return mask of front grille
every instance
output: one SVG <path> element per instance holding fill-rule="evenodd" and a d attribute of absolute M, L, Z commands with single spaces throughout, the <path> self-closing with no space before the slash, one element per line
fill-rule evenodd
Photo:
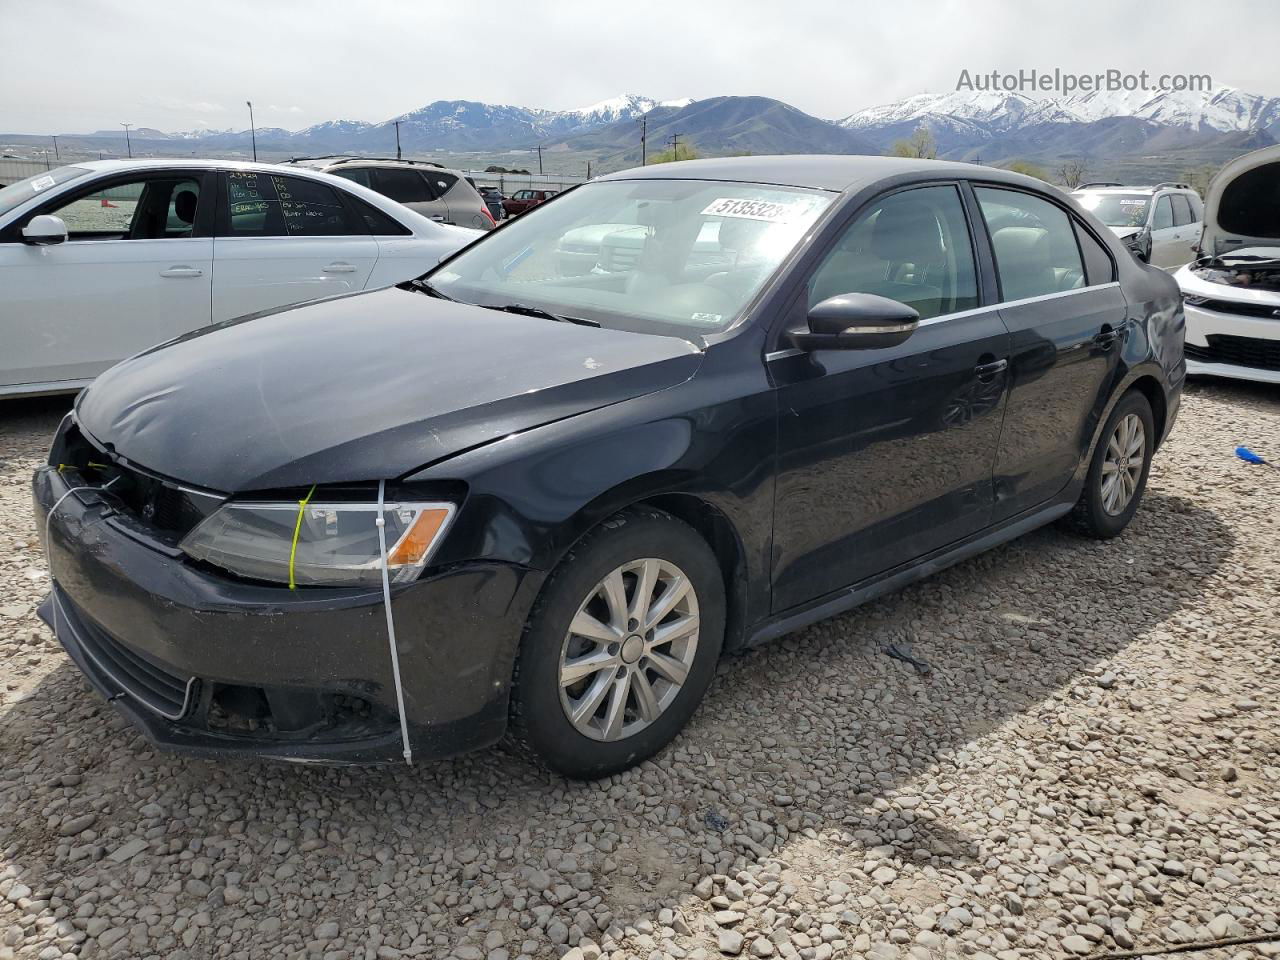
<path fill-rule="evenodd" d="M 95 446 L 73 422 L 55 444 L 59 460 L 78 471 L 82 485 L 93 487 L 108 487 L 107 493 L 114 505 L 161 539 L 175 543 L 221 505 L 225 498 L 216 494 L 201 492 L 153 475 L 119 460 Z"/>
<path fill-rule="evenodd" d="M 189 713 L 195 703 L 195 678 L 180 676 L 127 647 L 84 615 L 60 588 L 55 588 L 54 600 L 60 614 L 69 619 L 85 653 L 99 669 L 124 689 L 128 696 L 162 717 L 176 720 Z"/>
<path fill-rule="evenodd" d="M 1207 335 L 1208 347 L 1203 347 L 1189 343 L 1185 344 L 1185 352 L 1188 359 L 1209 363 L 1220 363 L 1271 371 L 1280 371 L 1280 340 L 1273 340 L 1216 334 Z"/>
<path fill-rule="evenodd" d="M 1215 299 L 1188 298 L 1188 304 L 1209 311 L 1275 320 L 1280 320 L 1280 305 Z"/>

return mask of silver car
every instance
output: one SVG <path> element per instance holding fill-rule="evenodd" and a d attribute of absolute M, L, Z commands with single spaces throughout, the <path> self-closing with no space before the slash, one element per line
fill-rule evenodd
<path fill-rule="evenodd" d="M 356 182 L 402 204 L 434 221 L 485 230 L 492 229 L 496 224 L 483 198 L 461 172 L 427 161 L 345 157 L 320 157 L 292 160 L 292 164 L 322 171 Z"/>
<path fill-rule="evenodd" d="M 1201 234 L 1202 204 L 1199 194 L 1186 183 L 1166 182 L 1151 186 L 1126 186 L 1113 182 L 1084 183 L 1071 194 L 1077 201 L 1101 220 L 1142 260 L 1172 272 L 1195 257 L 1194 248 Z"/>

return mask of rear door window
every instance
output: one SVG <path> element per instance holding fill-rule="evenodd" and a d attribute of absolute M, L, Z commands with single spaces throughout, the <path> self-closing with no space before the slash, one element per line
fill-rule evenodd
<path fill-rule="evenodd" d="M 1194 222 L 1194 217 L 1186 195 L 1171 195 L 1171 200 L 1173 208 L 1174 226 L 1182 226 Z"/>
<path fill-rule="evenodd" d="M 424 177 L 417 170 L 398 168 L 375 168 L 370 170 L 370 187 L 387 197 L 401 203 L 423 203 L 436 199 L 435 194 Z"/>
<path fill-rule="evenodd" d="M 1087 281 L 1089 285 L 1108 283 L 1115 279 L 1115 265 L 1102 243 L 1079 222 L 1073 220 L 1085 264 Z"/>
<path fill-rule="evenodd" d="M 1084 266 L 1072 221 L 1065 211 L 1049 201 L 1029 193 L 999 188 L 977 187 L 975 192 L 990 234 L 1003 301 L 1010 301 L 1063 292 L 1085 286 Z"/>
<path fill-rule="evenodd" d="M 225 219 L 219 234 L 232 237 L 360 235 L 368 232 L 348 214 L 336 192 L 328 185 L 299 178 L 245 171 L 229 171 L 226 175 L 227 181 Z"/>
<path fill-rule="evenodd" d="M 428 180 L 431 187 L 437 196 L 442 196 L 450 190 L 458 180 L 458 177 L 450 173 L 439 171 L 424 171 L 423 176 Z"/>

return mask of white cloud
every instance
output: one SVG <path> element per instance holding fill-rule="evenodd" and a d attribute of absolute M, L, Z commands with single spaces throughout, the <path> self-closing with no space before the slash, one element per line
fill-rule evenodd
<path fill-rule="evenodd" d="M 204 0 L 70 0 L 66 3 L 4 3 L 4 35 L 33 41 L 7 44 L 0 60 L 0 124 L 14 132 L 92 130 L 124 120 L 165 129 L 191 129 L 203 115 L 247 126 L 246 100 L 260 99 L 292 128 L 339 117 L 379 122 L 437 99 L 463 99 L 569 109 L 627 92 L 663 99 L 740 94 L 770 95 L 828 119 L 917 92 L 953 90 L 959 73 L 1037 67 L 1083 73 L 1109 68 L 1211 74 L 1216 81 L 1259 93 L 1280 94 L 1272 51 L 1280 26 L 1280 3 L 1246 3 L 1215 16 L 1198 0 L 1167 0 L 1153 16 L 1147 6 L 1121 0 L 1021 0 L 898 0 L 888 8 L 878 0 L 648 0 L 642 5 L 569 0 L 531 6 L 522 0 L 492 0 L 476 7 L 442 7 L 413 0 L 272 0 L 219 0 L 214 17 Z M 56 37 L 59 62 L 94 65 L 91 83 L 82 70 L 49 71 L 47 37 Z"/>

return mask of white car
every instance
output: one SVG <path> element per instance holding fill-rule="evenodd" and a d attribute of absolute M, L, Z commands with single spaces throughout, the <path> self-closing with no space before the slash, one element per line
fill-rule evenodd
<path fill-rule="evenodd" d="M 152 345 L 213 323 L 305 301 L 396 284 L 420 275 L 445 256 L 483 234 L 478 231 L 436 223 L 367 188 L 322 172 L 269 164 L 195 160 L 109 160 L 65 165 L 0 189 L 0 397 L 76 391 L 118 361 Z"/>
<path fill-rule="evenodd" d="M 1204 230 L 1200 243 L 1202 258 L 1178 271 L 1175 276 L 1184 294 L 1186 325 L 1185 348 L 1187 372 L 1280 384 L 1280 146 L 1271 146 L 1237 158 L 1223 167 L 1209 185 L 1205 201 Z"/>

